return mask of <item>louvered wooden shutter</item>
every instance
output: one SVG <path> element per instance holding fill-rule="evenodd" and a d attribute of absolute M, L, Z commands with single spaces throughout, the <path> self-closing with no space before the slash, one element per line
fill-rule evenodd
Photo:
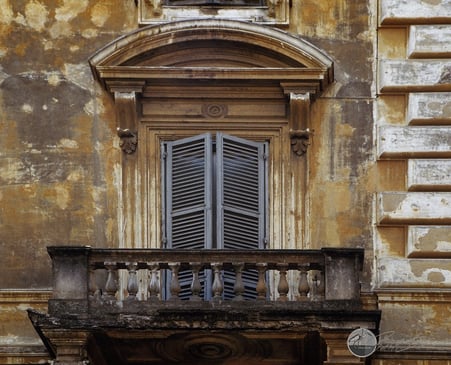
<path fill-rule="evenodd" d="M 267 143 L 251 141 L 218 133 L 217 138 L 216 190 L 217 208 L 217 242 L 218 248 L 229 249 L 255 249 L 264 248 L 265 244 L 266 228 L 267 173 L 266 163 Z M 243 273 L 245 288 L 244 296 L 248 298 L 255 298 L 255 288 L 257 281 L 257 273 L 253 271 L 248 271 Z M 224 295 L 225 299 L 233 297 L 234 272 L 224 271 Z"/>
<path fill-rule="evenodd" d="M 212 197 L 212 149 L 211 136 L 206 134 L 174 141 L 166 142 L 165 167 L 165 186 L 166 234 L 167 248 L 186 249 L 200 249 L 211 248 L 212 236 L 212 211 L 211 207 Z M 180 271 L 179 278 L 181 286 L 180 298 L 185 299 L 189 298 L 192 273 Z M 200 273 L 201 281 L 205 281 L 205 273 Z"/>

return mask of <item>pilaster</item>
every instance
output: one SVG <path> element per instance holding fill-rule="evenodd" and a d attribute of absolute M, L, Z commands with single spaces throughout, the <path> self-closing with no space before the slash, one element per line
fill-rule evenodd
<path fill-rule="evenodd" d="M 139 128 L 139 120 L 141 113 L 140 102 L 139 100 L 145 84 L 145 80 L 125 81 L 116 80 L 108 82 L 108 90 L 113 94 L 115 103 L 117 132 L 120 139 L 119 147 L 123 150 L 121 165 L 121 181 L 122 189 L 119 190 L 119 201 L 122 208 L 121 211 L 119 231 L 119 247 L 124 248 L 130 248 L 135 247 L 136 242 L 143 242 L 140 235 L 141 229 L 142 212 L 141 183 L 139 169 L 139 160 L 137 151 L 139 140 L 138 132 Z"/>
<path fill-rule="evenodd" d="M 327 360 L 322 364 L 333 365 L 356 364 L 364 364 L 365 360 L 361 358 L 354 356 L 349 350 L 347 346 L 347 339 L 352 330 L 348 331 L 325 331 L 321 333 L 322 339 L 326 342 L 327 350 Z"/>
<path fill-rule="evenodd" d="M 78 331 L 72 330 L 68 331 L 60 330 L 45 330 L 44 335 L 49 339 L 56 358 L 54 362 L 55 365 L 85 365 L 89 364 L 87 356 L 86 347 L 89 333 L 85 331 Z"/>

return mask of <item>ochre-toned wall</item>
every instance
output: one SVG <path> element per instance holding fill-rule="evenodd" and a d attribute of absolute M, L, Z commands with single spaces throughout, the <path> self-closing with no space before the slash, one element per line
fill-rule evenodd
<path fill-rule="evenodd" d="M 117 245 L 117 165 L 120 160 L 120 152 L 115 134 L 115 120 L 111 99 L 94 81 L 87 61 L 90 55 L 107 43 L 124 33 L 136 28 L 137 11 L 134 2 L 118 0 L 90 1 L 47 0 L 43 1 L 0 0 L 0 272 L 0 363 L 37 361 L 45 351 L 29 321 L 25 310 L 29 307 L 44 309 L 51 292 L 51 263 L 46 250 L 47 245 L 90 245 L 98 247 L 108 247 Z"/>
<path fill-rule="evenodd" d="M 109 41 L 136 27 L 136 11 L 133 1 L 13 1 L 3 0 L 0 4 L 2 10 L 0 14 L 0 97 L 1 135 L 0 179 L 1 219 L 0 240 L 4 254 L 0 258 L 0 266 L 5 274 L 0 275 L 0 288 L 48 288 L 50 284 L 50 271 L 46 248 L 48 244 L 114 246 L 117 235 L 116 213 L 117 209 L 115 166 L 119 157 L 115 132 L 115 122 L 110 97 L 100 89 L 94 81 L 87 61 L 89 56 Z"/>
<path fill-rule="evenodd" d="M 449 321 L 450 295 L 450 241 L 447 234 L 451 221 L 450 207 L 433 205 L 450 199 L 451 184 L 446 173 L 431 183 L 416 180 L 415 159 L 444 160 L 440 167 L 450 173 L 449 152 L 445 149 L 451 123 L 449 104 L 443 103 L 451 91 L 449 77 L 449 28 L 451 13 L 447 1 L 412 1 L 425 20 L 398 8 L 395 1 L 293 0 L 287 31 L 301 36 L 328 54 L 334 61 L 335 82 L 311 105 L 311 128 L 314 132 L 308 152 L 309 169 L 305 219 L 307 232 L 304 247 L 319 248 L 326 246 L 364 247 L 366 260 L 361 289 L 367 291 L 376 290 L 379 294 L 383 331 L 399 334 L 399 340 L 411 335 L 418 342 L 450 351 L 451 325 Z M 117 247 L 120 229 L 118 199 L 121 157 L 112 98 L 93 79 L 88 63 L 89 56 L 112 40 L 138 27 L 138 10 L 134 0 L 0 0 L 0 248 L 0 363 L 20 363 L 46 357 L 43 347 L 27 319 L 25 308 L 44 309 L 51 292 L 51 266 L 46 250 L 47 245 L 89 245 L 97 247 Z M 411 237 L 423 226 L 436 229 L 439 238 L 422 246 Z M 424 40 L 430 30 L 414 26 L 425 23 L 435 28 L 436 39 L 445 33 L 445 40 L 430 48 Z M 445 138 L 437 148 L 432 139 L 425 140 L 425 125 Z M 377 365 L 396 363 L 377 355 Z M 416 256 L 421 262 L 421 271 L 411 269 Z M 394 143 L 385 142 L 397 133 L 401 135 Z M 396 358 L 397 352 L 387 346 L 385 351 Z M 428 65 L 430 78 L 420 76 Z M 431 203 L 440 213 L 427 212 Z M 402 126 L 410 130 L 380 129 Z M 418 207 L 419 211 L 409 212 L 408 206 Z M 396 143 L 407 135 L 407 142 Z M 431 82 L 436 74 L 443 77 Z"/>

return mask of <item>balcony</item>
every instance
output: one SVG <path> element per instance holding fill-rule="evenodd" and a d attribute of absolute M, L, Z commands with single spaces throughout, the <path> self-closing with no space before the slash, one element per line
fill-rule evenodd
<path fill-rule="evenodd" d="M 353 329 L 363 326 L 377 332 L 380 312 L 362 306 L 359 280 L 363 261 L 363 249 L 282 250 L 200 250 L 98 249 L 87 247 L 48 247 L 53 267 L 53 298 L 49 301 L 48 314 L 28 311 L 32 322 L 57 364 L 82 364 L 89 360 L 92 364 L 268 364 L 330 364 L 361 363 L 360 359 L 352 356 L 346 348 L 346 338 Z M 249 294 L 249 273 L 255 277 Z"/>

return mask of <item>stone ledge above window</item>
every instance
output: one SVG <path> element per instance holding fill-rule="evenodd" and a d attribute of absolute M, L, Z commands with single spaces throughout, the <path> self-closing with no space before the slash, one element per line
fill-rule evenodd
<path fill-rule="evenodd" d="M 195 19 L 224 19 L 248 21 L 260 24 L 283 26 L 287 26 L 289 22 L 289 18 L 290 0 L 139 0 L 139 10 L 138 21 L 141 26 L 145 25 L 171 21 Z"/>

